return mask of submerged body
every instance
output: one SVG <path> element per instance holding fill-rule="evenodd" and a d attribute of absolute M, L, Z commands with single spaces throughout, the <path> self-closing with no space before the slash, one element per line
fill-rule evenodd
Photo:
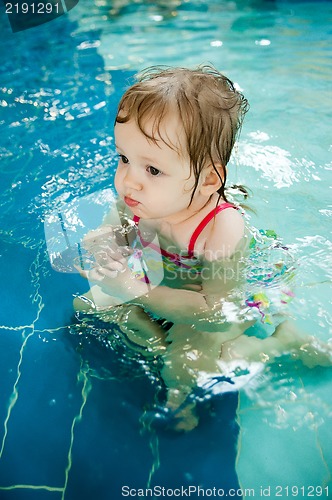
<path fill-rule="evenodd" d="M 154 244 L 158 226 L 155 221 L 140 220 L 129 208 L 120 203 L 120 210 L 124 217 L 124 222 L 130 218 L 136 223 L 135 237 L 130 245 L 136 249 L 138 240 L 148 274 L 137 273 L 131 259 L 133 251 L 126 260 L 125 270 L 120 275 L 130 274 L 126 284 L 138 284 L 136 292 L 141 295 L 123 304 L 122 299 L 111 294 L 103 283 L 95 284 L 85 296 L 90 302 L 78 298 L 75 302 L 75 310 L 91 311 L 105 321 L 117 322 L 124 334 L 124 341 L 129 340 L 129 347 L 147 356 L 162 356 L 163 364 L 161 375 L 167 389 L 166 407 L 176 414 L 176 429 L 189 430 L 197 425 L 198 420 L 192 395 L 201 379 L 206 383 L 218 374 L 222 377 L 235 360 L 263 363 L 299 345 L 297 334 L 287 325 L 286 330 L 278 325 L 286 319 L 282 314 L 274 315 L 273 310 L 282 313 L 283 305 L 279 294 L 274 303 L 267 296 L 270 284 L 276 294 L 272 275 L 266 284 L 266 276 L 255 284 L 266 299 L 260 301 L 252 302 L 253 279 L 248 284 L 248 268 L 256 240 L 248 228 L 244 226 L 243 235 L 232 255 L 208 262 L 203 252 L 204 243 L 217 218 L 236 212 L 238 216 L 243 217 L 233 204 L 223 203 L 209 211 L 208 207 L 200 215 L 198 224 L 189 237 L 189 242 L 185 248 L 170 243 L 165 234 L 158 233 L 160 248 Z M 246 334 L 258 321 L 263 328 L 265 339 L 261 340 Z M 161 282 L 154 288 L 153 276 L 161 265 L 163 273 Z M 285 294 L 290 293 L 289 285 L 286 281 L 277 288 Z M 103 230 L 108 234 L 112 230 L 107 219 Z M 94 233 L 89 235 L 88 241 L 96 239 Z M 143 293 L 148 285 L 151 292 Z M 152 295 L 152 308 L 148 305 Z M 278 259 L 276 270 L 281 263 Z M 200 255 L 196 248 L 202 249 Z M 197 301 L 193 305 L 192 297 Z"/>
<path fill-rule="evenodd" d="M 126 219 L 134 222 L 139 230 L 136 236 L 121 243 L 116 240 L 111 212 L 100 229 L 87 235 L 84 245 L 95 255 L 96 263 L 91 271 L 82 273 L 91 283 L 91 289 L 84 297 L 75 299 L 75 310 L 93 311 L 110 321 L 116 316 L 129 339 L 135 345 L 146 348 L 146 353 L 163 356 L 162 376 L 167 389 L 166 406 L 176 413 L 178 429 L 188 430 L 198 424 L 194 404 L 189 397 L 204 374 L 223 372 L 225 364 L 237 359 L 265 362 L 305 343 L 293 330 L 285 329 L 275 314 L 292 293 L 277 287 L 270 287 L 281 291 L 273 299 L 256 283 L 250 270 L 250 255 L 256 244 L 247 228 L 241 211 L 227 202 L 225 189 L 227 164 L 247 106 L 246 101 L 229 80 L 212 68 L 179 69 L 149 74 L 126 92 L 120 103 L 115 126 L 115 140 L 119 158 L 114 184 L 120 199 L 118 207 Z M 257 321 L 271 324 L 270 336 L 263 339 L 247 336 L 246 332 Z M 159 241 L 162 273 L 155 282 L 150 268 L 159 260 L 152 256 L 155 236 Z M 147 247 L 151 256 L 139 266 Z M 166 329 L 156 319 L 168 322 Z M 272 271 L 270 282 L 275 279 Z"/>

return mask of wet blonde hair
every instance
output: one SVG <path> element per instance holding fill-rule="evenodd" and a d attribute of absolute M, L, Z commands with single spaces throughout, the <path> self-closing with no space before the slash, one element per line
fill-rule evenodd
<path fill-rule="evenodd" d="M 233 147 L 240 130 L 244 116 L 249 108 L 248 103 L 240 91 L 236 90 L 232 82 L 210 65 L 203 65 L 195 69 L 151 67 L 144 71 L 137 76 L 137 82 L 127 90 L 120 101 L 115 122 L 124 123 L 134 119 L 142 133 L 149 139 L 156 142 L 160 139 L 169 146 L 174 148 L 161 133 L 161 125 L 169 112 L 173 111 L 177 113 L 180 124 L 184 129 L 186 151 L 190 159 L 190 167 L 195 179 L 195 183 L 191 198 L 191 202 L 196 190 L 201 172 L 206 165 L 211 164 L 220 178 L 221 186 L 218 191 L 220 197 L 227 201 L 225 193 L 226 175 L 226 166 L 229 161 Z M 221 176 L 216 166 L 218 163 L 222 168 Z M 149 133 L 146 126 L 149 121 Z"/>

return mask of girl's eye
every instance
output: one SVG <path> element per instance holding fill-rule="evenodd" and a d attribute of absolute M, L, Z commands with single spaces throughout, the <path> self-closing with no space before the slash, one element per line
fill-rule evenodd
<path fill-rule="evenodd" d="M 127 157 L 121 154 L 119 154 L 119 158 L 122 163 L 127 164 L 129 163 L 129 161 Z"/>
<path fill-rule="evenodd" d="M 147 169 L 148 172 L 153 176 L 159 176 L 162 172 L 156 168 L 152 166 L 148 166 Z"/>

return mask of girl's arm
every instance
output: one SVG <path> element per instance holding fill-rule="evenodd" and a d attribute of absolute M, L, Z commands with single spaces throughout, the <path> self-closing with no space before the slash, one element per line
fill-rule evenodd
<path fill-rule="evenodd" d="M 206 329 L 215 329 L 212 324 L 217 323 L 220 330 L 220 322 L 226 325 L 230 301 L 234 303 L 234 298 L 230 298 L 232 290 L 238 286 L 241 279 L 240 263 L 246 243 L 242 221 L 239 213 L 234 211 L 231 218 L 231 225 L 228 218 L 220 217 L 206 243 L 203 262 L 201 290 L 195 291 L 184 289 L 176 289 L 161 285 L 150 289 L 147 284 L 136 279 L 129 269 L 115 276 L 112 264 L 108 270 L 107 265 L 91 271 L 87 277 L 93 283 L 97 283 L 103 292 L 117 297 L 123 302 L 130 302 L 141 306 L 146 310 L 157 316 L 165 318 L 175 323 L 185 323 Z M 224 248 L 220 249 L 220 231 L 223 236 Z M 239 221 L 238 230 L 234 231 L 235 221 Z M 234 307 L 233 307 L 232 322 L 234 322 Z"/>
<path fill-rule="evenodd" d="M 124 303 L 130 303 L 140 306 L 149 313 L 177 324 L 189 324 L 202 331 L 219 331 L 228 330 L 231 324 L 237 322 L 241 323 L 240 314 L 236 313 L 236 306 L 234 298 L 227 299 L 224 292 L 205 295 L 204 288 L 199 291 L 184 289 L 176 289 L 160 285 L 147 292 L 147 286 L 126 273 L 120 274 L 115 278 L 107 278 L 107 272 L 104 268 L 98 276 L 84 276 L 89 279 L 91 287 L 90 296 L 93 289 L 91 298 L 95 306 L 103 309 Z M 81 308 L 76 305 L 76 310 Z"/>
<path fill-rule="evenodd" d="M 237 321 L 241 322 L 239 311 L 241 300 L 235 292 L 240 290 L 243 279 L 242 264 L 239 260 L 240 253 L 232 258 L 216 261 L 205 261 L 202 272 L 202 288 L 198 291 L 175 289 L 165 286 L 158 286 L 149 292 L 130 301 L 141 306 L 152 313 L 175 323 L 191 324 L 200 329 L 207 331 L 220 331 L 220 325 L 227 329 L 229 324 Z"/>
<path fill-rule="evenodd" d="M 136 279 L 129 269 L 113 277 L 112 271 L 106 267 L 89 273 L 88 279 L 95 283 L 98 283 L 104 293 L 118 297 L 123 302 L 129 302 L 140 306 L 156 316 L 164 318 L 175 323 L 181 323 L 193 325 L 200 329 L 211 331 L 220 330 L 222 324 L 225 329 L 228 325 L 227 318 L 231 316 L 232 324 L 236 319 L 236 300 L 234 292 L 240 286 L 241 274 L 239 258 L 243 252 L 236 252 L 232 257 L 211 261 L 207 260 L 203 262 L 202 277 L 202 284 L 198 291 L 186 289 L 176 289 L 161 285 L 152 288 L 145 283 Z"/>
<path fill-rule="evenodd" d="M 133 303 L 141 306 L 146 310 L 159 317 L 164 318 L 174 323 L 180 323 L 195 324 L 195 317 L 208 313 L 210 309 L 203 294 L 195 291 L 180 289 L 174 289 L 164 286 L 158 286 L 146 294 L 130 301 Z"/>

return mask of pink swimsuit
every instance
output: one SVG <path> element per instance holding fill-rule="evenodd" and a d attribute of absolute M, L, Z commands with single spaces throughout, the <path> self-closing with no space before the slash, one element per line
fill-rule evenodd
<path fill-rule="evenodd" d="M 238 209 L 237 207 L 230 203 L 225 202 L 212 210 L 206 215 L 193 232 L 188 245 L 187 255 L 172 253 L 152 243 L 146 242 L 142 237 L 142 236 L 139 230 L 138 233 L 142 246 L 144 247 L 148 246 L 157 252 L 162 255 L 164 264 L 166 263 L 168 270 L 170 265 L 183 268 L 194 271 L 198 274 L 201 272 L 201 266 L 198 259 L 194 255 L 195 245 L 198 238 L 209 222 L 219 213 L 228 208 Z M 134 216 L 133 220 L 138 227 L 140 217 Z"/>

